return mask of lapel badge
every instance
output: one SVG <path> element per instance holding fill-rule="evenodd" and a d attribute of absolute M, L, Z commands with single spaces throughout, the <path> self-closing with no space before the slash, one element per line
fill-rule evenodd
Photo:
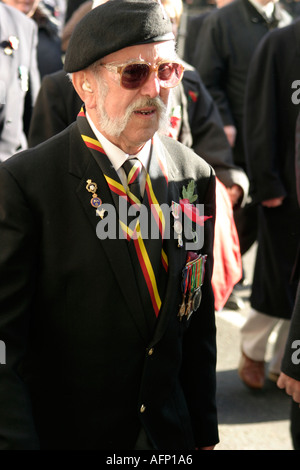
<path fill-rule="evenodd" d="M 106 211 L 103 209 L 101 209 L 102 201 L 98 196 L 96 192 L 97 190 L 97 184 L 95 183 L 90 179 L 89 179 L 85 182 L 87 182 L 86 188 L 88 192 L 92 193 L 92 197 L 90 201 L 91 205 L 96 209 L 96 213 L 103 219 L 104 215 Z"/>
<path fill-rule="evenodd" d="M 0 45 L 4 50 L 5 55 L 10 56 L 12 55 L 14 51 L 18 50 L 19 44 L 19 39 L 15 36 L 9 36 L 8 40 L 4 41 L 1 42 Z"/>
<path fill-rule="evenodd" d="M 181 212 L 181 208 L 180 204 L 173 201 L 172 202 L 171 211 L 174 218 L 174 230 L 177 235 L 178 245 L 178 247 L 182 247 L 183 245 L 182 232 L 182 224 L 180 220 L 179 220 Z"/>

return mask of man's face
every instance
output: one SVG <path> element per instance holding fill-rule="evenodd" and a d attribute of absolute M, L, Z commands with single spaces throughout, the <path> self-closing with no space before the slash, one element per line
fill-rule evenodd
<path fill-rule="evenodd" d="M 148 79 L 140 88 L 133 90 L 124 89 L 120 84 L 120 75 L 100 66 L 97 70 L 101 77 L 98 83 L 96 112 L 99 130 L 110 140 L 128 153 L 133 153 L 139 150 L 146 141 L 150 139 L 159 128 L 162 116 L 166 113 L 170 89 L 161 88 L 159 81 L 155 72 L 151 72 Z M 133 60 L 142 60 L 154 65 L 161 61 L 176 58 L 173 41 L 164 42 L 128 47 L 105 57 L 101 62 L 105 64 L 123 64 Z M 105 82 L 103 90 L 103 78 Z"/>

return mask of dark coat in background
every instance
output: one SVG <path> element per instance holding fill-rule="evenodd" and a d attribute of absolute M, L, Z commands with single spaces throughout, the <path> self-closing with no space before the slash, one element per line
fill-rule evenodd
<path fill-rule="evenodd" d="M 231 3 L 210 13 L 204 20 L 198 39 L 195 54 L 195 65 L 206 87 L 217 104 L 224 126 L 235 126 L 237 132 L 233 152 L 234 163 L 243 169 L 247 174 L 243 134 L 244 107 L 245 91 L 248 70 L 250 61 L 257 46 L 270 29 L 277 26 L 283 26 L 290 23 L 292 18 L 275 3 L 275 15 L 277 19 L 274 23 L 264 18 L 248 0 L 236 0 Z M 241 253 L 245 254 L 257 238 L 257 208 L 251 202 L 235 212 L 234 216 L 239 236 Z"/>
<path fill-rule="evenodd" d="M 195 16 L 190 16 L 187 20 L 187 24 L 185 36 L 184 49 L 183 59 L 188 63 L 195 66 L 196 65 L 195 56 L 196 47 L 198 36 L 205 18 L 211 13 L 211 10 Z"/>
<path fill-rule="evenodd" d="M 250 179 L 250 190 L 255 201 L 259 203 L 266 200 L 285 196 L 282 206 L 274 208 L 259 206 L 259 225 L 257 258 L 254 275 L 251 299 L 252 308 L 275 317 L 290 319 L 295 299 L 297 283 L 291 280 L 300 237 L 300 214 L 297 198 L 295 171 L 295 134 L 296 122 L 299 110 L 299 100 L 296 100 L 294 85 L 300 76 L 300 20 L 287 27 L 272 31 L 261 43 L 252 59 L 249 69 L 245 107 L 245 138 L 247 153 L 248 172 Z"/>
<path fill-rule="evenodd" d="M 235 163 L 246 170 L 244 153 L 243 134 L 244 99 L 246 82 L 249 64 L 252 56 L 258 44 L 273 25 L 269 24 L 258 12 L 248 0 L 236 0 L 231 3 L 210 13 L 203 22 L 197 42 L 194 58 L 194 63 L 206 87 L 211 94 L 217 105 L 223 121 L 224 125 L 234 125 L 237 129 L 237 136 L 235 145 L 233 149 Z M 279 26 L 288 24 L 291 20 L 290 16 L 276 5 L 276 16 L 279 20 Z"/>
<path fill-rule="evenodd" d="M 52 74 L 47 75 L 43 78 L 32 116 L 29 130 L 28 141 L 29 147 L 33 147 L 38 144 L 43 142 L 53 136 L 65 129 L 70 124 L 75 121 L 82 105 L 82 101 L 76 92 L 67 74 L 62 70 Z"/>
<path fill-rule="evenodd" d="M 63 68 L 61 41 L 57 25 L 49 10 L 44 5 L 40 4 L 35 12 L 32 19 L 38 24 L 38 65 L 41 79 L 47 74 L 53 73 Z"/>

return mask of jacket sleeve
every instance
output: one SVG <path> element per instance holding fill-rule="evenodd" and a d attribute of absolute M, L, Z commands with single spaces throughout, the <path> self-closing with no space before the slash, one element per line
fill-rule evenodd
<path fill-rule="evenodd" d="M 36 233 L 29 209 L 18 185 L 2 165 L 0 169 L 0 305 L 0 338 L 5 347 L 6 352 L 5 363 L 0 365 L 0 449 L 17 450 L 30 450 L 38 448 L 38 441 L 33 422 L 29 397 L 25 383 L 21 377 L 20 370 L 26 350 L 30 316 L 30 305 L 34 289 L 35 269 L 36 262 L 34 252 L 34 247 L 36 243 Z"/>

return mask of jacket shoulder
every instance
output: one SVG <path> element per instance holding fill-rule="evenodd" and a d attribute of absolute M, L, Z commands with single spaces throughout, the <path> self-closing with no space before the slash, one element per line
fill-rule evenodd
<path fill-rule="evenodd" d="M 237 16 L 235 15 L 240 15 L 244 8 L 244 4 L 243 0 L 234 0 L 234 1 L 220 8 L 217 8 L 210 13 L 204 20 L 205 23 L 212 22 L 210 23 L 215 23 L 221 21 L 219 20 L 223 21 L 221 22 L 229 20 L 231 21 Z"/>
<path fill-rule="evenodd" d="M 166 136 L 160 136 L 161 141 L 166 148 L 171 157 L 171 158 L 177 169 L 183 176 L 187 173 L 195 172 L 197 175 L 198 173 L 202 176 L 211 177 L 214 173 L 213 168 L 202 158 L 193 151 L 193 150 L 170 137 Z"/>

